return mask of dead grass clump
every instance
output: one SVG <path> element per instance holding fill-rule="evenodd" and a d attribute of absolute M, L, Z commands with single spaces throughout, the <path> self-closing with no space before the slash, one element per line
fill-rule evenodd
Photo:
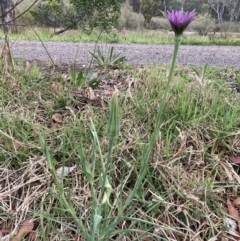
<path fill-rule="evenodd" d="M 240 180 L 234 166 L 229 163 L 227 158 L 221 154 L 214 154 L 211 152 L 215 147 L 210 148 L 211 144 L 214 146 L 215 141 L 209 138 L 209 130 L 206 128 L 202 129 L 201 127 L 192 126 L 183 130 L 178 129 L 179 135 L 176 141 L 178 145 L 171 158 L 167 158 L 163 155 L 165 148 L 164 144 L 165 142 L 161 136 L 156 144 L 152 159 L 153 173 L 158 180 L 160 189 L 151 190 L 154 200 L 160 203 L 158 208 L 161 210 L 158 219 L 166 225 L 174 229 L 183 231 L 188 236 L 187 240 L 207 240 L 211 237 L 217 237 L 222 240 L 227 237 L 223 229 L 224 223 L 223 216 L 227 215 L 226 204 L 226 199 L 230 196 L 239 194 L 235 191 Z M 183 240 L 183 237 L 176 237 L 173 233 L 167 237 L 172 239 Z"/>

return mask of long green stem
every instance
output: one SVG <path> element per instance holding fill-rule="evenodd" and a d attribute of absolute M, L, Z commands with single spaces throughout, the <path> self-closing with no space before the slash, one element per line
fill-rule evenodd
<path fill-rule="evenodd" d="M 178 53 L 179 47 L 181 42 L 182 36 L 175 36 L 174 45 L 174 49 L 172 61 L 169 74 L 168 79 L 168 84 L 172 79 L 172 78 L 175 66 Z"/>
<path fill-rule="evenodd" d="M 89 239 L 90 236 L 88 232 L 81 219 L 78 218 L 75 211 L 73 205 L 72 207 L 72 203 L 67 200 L 64 193 L 64 189 L 62 185 L 59 181 L 57 176 L 55 167 L 54 166 L 54 162 L 48 149 L 46 145 L 45 139 L 41 136 L 40 137 L 40 142 L 43 150 L 45 154 L 48 165 L 49 166 L 49 170 L 53 178 L 54 184 L 55 182 L 56 187 L 59 192 L 59 200 L 63 206 L 64 206 L 80 229 L 85 239 Z"/>
<path fill-rule="evenodd" d="M 101 198 L 103 198 L 105 186 L 107 175 L 107 174 L 109 167 L 111 159 L 112 152 L 114 144 L 115 137 L 110 137 L 109 140 L 108 154 L 107 158 L 106 167 L 105 165 L 105 170 L 103 170 L 103 180 L 101 190 Z"/>
<path fill-rule="evenodd" d="M 158 127 L 160 130 L 160 126 L 162 123 L 162 113 L 165 106 L 170 89 L 170 83 L 172 80 L 173 75 L 177 57 L 179 48 L 181 41 L 182 36 L 175 36 L 174 44 L 174 48 L 172 60 L 168 77 L 166 89 L 164 93 L 163 97 L 160 103 L 158 112 L 157 121 L 158 124 L 156 125 L 156 129 L 159 124 L 159 127 Z"/>
<path fill-rule="evenodd" d="M 153 133 L 150 139 L 150 141 L 143 153 L 141 167 L 138 178 L 132 191 L 125 202 L 125 204 L 123 210 L 129 205 L 132 199 L 135 195 L 145 176 L 147 171 L 147 166 L 149 162 L 154 144 L 158 136 L 163 120 L 163 110 L 166 104 L 168 95 L 170 90 L 170 82 L 171 82 L 175 66 L 178 52 L 181 41 L 181 36 L 175 36 L 175 40 L 173 56 L 169 74 L 166 89 L 162 98 L 159 104 L 159 107 L 157 117 L 156 125 Z"/>

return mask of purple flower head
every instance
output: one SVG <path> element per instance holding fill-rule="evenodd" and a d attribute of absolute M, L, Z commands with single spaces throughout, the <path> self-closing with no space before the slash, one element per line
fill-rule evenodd
<path fill-rule="evenodd" d="M 184 13 L 180 10 L 178 11 L 174 11 L 174 10 L 170 12 L 168 11 L 166 16 L 167 16 L 168 19 L 176 36 L 178 36 L 182 35 L 182 34 L 189 24 L 194 20 L 195 16 L 195 11 L 191 11 L 191 12 L 188 11 Z"/>

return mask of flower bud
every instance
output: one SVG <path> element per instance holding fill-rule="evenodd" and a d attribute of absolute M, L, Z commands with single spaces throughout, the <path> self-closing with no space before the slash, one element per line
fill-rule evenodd
<path fill-rule="evenodd" d="M 184 13 L 180 10 L 178 11 L 174 11 L 174 10 L 170 12 L 168 11 L 166 15 L 172 27 L 173 31 L 174 31 L 176 36 L 180 36 L 182 35 L 184 31 L 190 23 L 194 20 L 195 16 L 195 11 L 188 11 Z"/>
<path fill-rule="evenodd" d="M 116 93 L 115 93 L 112 98 L 110 108 L 110 114 L 108 123 L 108 127 L 107 132 L 109 137 L 115 137 L 119 134 L 120 128 L 119 114 L 118 103 L 117 97 Z"/>

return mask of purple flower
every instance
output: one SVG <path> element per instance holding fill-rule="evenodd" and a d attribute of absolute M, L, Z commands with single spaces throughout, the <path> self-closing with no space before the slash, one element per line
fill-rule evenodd
<path fill-rule="evenodd" d="M 171 11 L 172 12 L 167 11 L 167 15 L 166 15 L 172 27 L 173 31 L 174 31 L 176 36 L 178 36 L 182 35 L 182 34 L 189 24 L 194 20 L 195 16 L 195 11 L 191 11 L 191 12 L 188 11 L 184 13 L 183 12 L 179 10 L 180 11 L 173 11 L 175 10 Z"/>

